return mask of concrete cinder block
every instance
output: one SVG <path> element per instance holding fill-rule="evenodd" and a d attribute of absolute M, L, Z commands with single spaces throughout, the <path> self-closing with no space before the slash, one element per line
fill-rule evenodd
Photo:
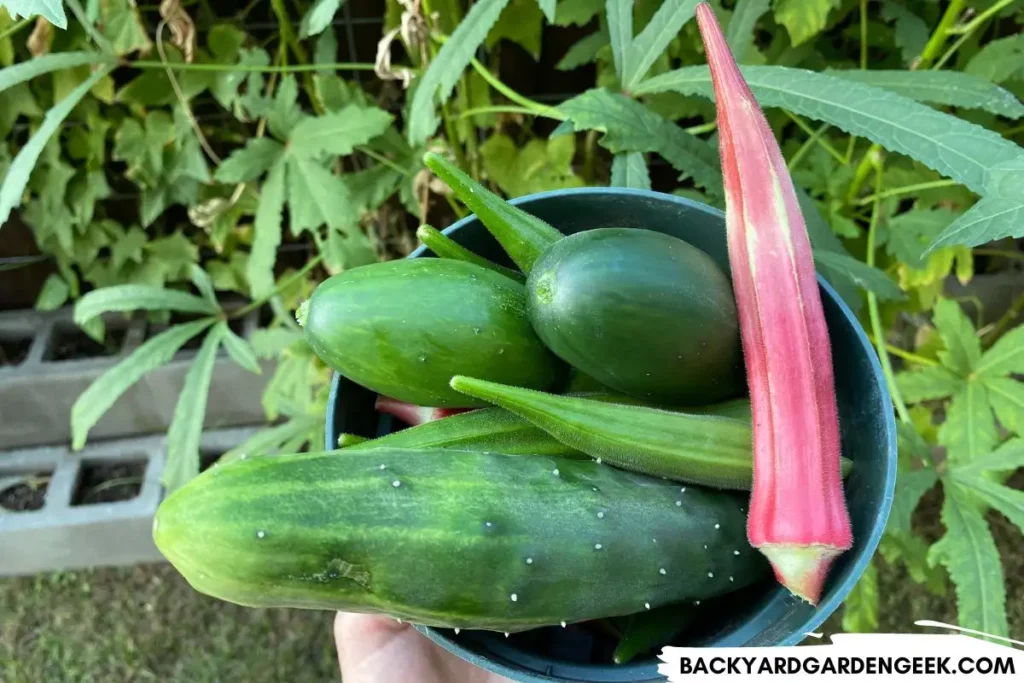
<path fill-rule="evenodd" d="M 42 508 L 34 511 L 12 512 L 0 509 L 0 577 L 49 571 L 104 566 L 120 566 L 164 560 L 151 539 L 152 518 L 165 493 L 160 482 L 166 458 L 166 437 L 161 435 L 93 442 L 80 452 L 72 453 L 67 447 L 42 447 L 0 453 L 0 478 L 27 473 L 49 473 L 50 478 Z M 146 464 L 139 494 L 128 500 L 76 505 L 75 497 L 84 469 L 91 466 L 139 463 Z M 220 454 L 241 443 L 255 432 L 256 427 L 204 431 L 200 451 L 207 455 Z"/>
<path fill-rule="evenodd" d="M 146 325 L 142 319 L 129 320 L 120 315 L 104 316 L 109 335 L 124 338 L 116 355 L 57 360 L 53 354 L 61 336 L 75 332 L 71 307 L 50 313 L 23 311 L 0 313 L 0 341 L 32 340 L 27 355 L 20 363 L 0 366 L 0 449 L 70 442 L 70 410 L 76 399 L 95 379 L 129 355 L 145 341 Z M 183 350 L 165 365 L 147 374 L 120 397 L 89 433 L 89 439 L 104 439 L 166 432 L 172 419 L 177 398 L 194 355 L 195 350 Z M 262 362 L 263 375 L 255 375 L 236 365 L 221 349 L 214 371 L 204 425 L 206 429 L 262 424 L 265 420 L 260 398 L 274 367 L 271 361 Z M 258 311 L 243 319 L 243 336 L 248 337 L 258 326 Z"/>

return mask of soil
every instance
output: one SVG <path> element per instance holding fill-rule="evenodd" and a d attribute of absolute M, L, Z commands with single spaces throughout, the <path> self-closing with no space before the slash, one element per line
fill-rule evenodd
<path fill-rule="evenodd" d="M 58 327 L 54 332 L 48 348 L 44 358 L 49 361 L 60 361 L 110 356 L 116 355 L 121 349 L 126 333 L 125 329 L 108 329 L 103 344 L 97 342 L 82 331 L 75 327 Z"/>
<path fill-rule="evenodd" d="M 146 465 L 145 461 L 113 464 L 83 464 L 78 484 L 72 498 L 71 506 L 123 501 L 135 498 L 141 491 Z"/>
<path fill-rule="evenodd" d="M 0 339 L 0 366 L 11 366 L 20 364 L 27 357 L 32 341 L 31 337 L 23 339 Z"/>
<path fill-rule="evenodd" d="M 17 512 L 34 511 L 43 508 L 45 497 L 49 482 L 49 472 L 41 472 L 30 476 L 29 481 L 16 484 L 0 491 L 0 508 L 10 511 Z"/>

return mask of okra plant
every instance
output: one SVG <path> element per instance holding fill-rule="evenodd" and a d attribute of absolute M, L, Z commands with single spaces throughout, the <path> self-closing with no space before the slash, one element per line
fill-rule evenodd
<path fill-rule="evenodd" d="M 325 275 L 410 251 L 420 224 L 440 226 L 483 206 L 462 203 L 431 176 L 441 156 L 474 180 L 507 197 L 552 189 L 605 184 L 666 191 L 725 207 L 714 85 L 694 18 L 697 0 L 387 0 L 375 53 L 353 59 L 352 0 L 258 0 L 237 6 L 175 0 L 145 6 L 132 0 L 0 0 L 0 231 L 28 230 L 52 270 L 36 301 L 40 310 L 75 305 L 75 320 L 93 337 L 103 338 L 102 315 L 121 312 L 173 323 L 85 391 L 71 415 L 74 447 L 83 446 L 90 429 L 129 386 L 191 342 L 199 344 L 171 425 L 167 488 L 179 488 L 199 469 L 198 443 L 217 349 L 254 373 L 277 361 L 262 400 L 270 426 L 232 454 L 287 452 L 322 443 L 329 371 L 309 351 L 293 312 Z M 1024 4 L 1009 0 L 719 0 L 710 3 L 790 172 L 816 266 L 861 317 L 885 369 L 900 427 L 900 478 L 893 512 L 880 554 L 846 605 L 845 628 L 869 630 L 879 625 L 879 578 L 900 564 L 914 581 L 940 592 L 953 581 L 961 625 L 1004 636 L 1008 629 L 1004 575 L 988 509 L 1024 528 L 1024 496 L 1006 476 L 1024 464 L 1024 336 L 1020 238 L 1024 236 L 1024 103 Z M 527 94 L 522 65 L 533 63 L 581 86 L 553 99 Z M 920 500 L 939 483 L 943 496 L 936 533 L 911 520 Z M 259 309 L 269 323 L 247 340 L 234 334 L 228 321 Z M 526 270 L 552 236 L 540 223 L 515 260 Z M 985 283 L 1011 281 L 1012 301 L 983 300 Z"/>

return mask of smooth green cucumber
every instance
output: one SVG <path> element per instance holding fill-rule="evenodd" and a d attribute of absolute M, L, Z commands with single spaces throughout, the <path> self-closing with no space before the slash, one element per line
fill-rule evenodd
<path fill-rule="evenodd" d="M 471 407 L 484 404 L 453 391 L 448 384 L 454 374 L 473 374 L 497 381 L 540 389 L 556 385 L 563 373 L 563 365 L 543 345 L 526 318 L 523 286 L 497 273 L 474 264 L 447 259 L 419 258 L 378 263 L 348 270 L 319 284 L 308 303 L 304 323 L 306 339 L 317 356 L 344 376 L 376 393 L 420 406 L 445 407 Z"/>
<path fill-rule="evenodd" d="M 526 419 L 504 409 L 495 407 L 480 409 L 428 422 L 370 440 L 353 441 L 351 435 L 342 435 L 344 441 L 339 441 L 339 446 L 347 451 L 381 448 L 440 448 L 499 453 L 507 455 L 550 455 L 575 458 L 590 458 L 590 456 L 561 442 Z M 704 414 L 713 414 L 750 420 L 750 407 L 748 399 L 739 400 L 693 409 Z M 634 403 L 637 399 L 607 394 L 578 394 L 591 400 L 612 403 L 623 401 Z"/>
<path fill-rule="evenodd" d="M 750 489 L 752 481 L 752 433 L 750 419 L 726 417 L 706 407 L 687 413 L 641 405 L 604 402 L 583 397 L 554 395 L 457 375 L 451 382 L 454 389 L 506 409 L 529 421 L 563 443 L 602 461 L 629 470 L 670 479 L 728 489 Z M 716 408 L 726 415 L 739 414 L 744 402 L 725 402 Z M 843 469 L 849 471 L 847 460 Z"/>
<path fill-rule="evenodd" d="M 529 317 L 540 338 L 559 357 L 611 389 L 657 403 L 703 405 L 744 394 L 745 386 L 737 311 L 730 281 L 708 255 L 676 237 L 641 229 L 607 228 L 576 233 L 554 244 L 534 265 L 527 282 Z"/>
<path fill-rule="evenodd" d="M 536 260 L 552 245 L 564 237 L 562 233 L 544 221 L 507 202 L 478 183 L 446 159 L 435 153 L 427 153 L 424 157 L 424 162 L 476 216 L 498 242 L 522 272 L 528 274 Z"/>
<path fill-rule="evenodd" d="M 502 274 L 520 283 L 525 283 L 526 278 L 522 273 L 499 265 L 467 249 L 436 229 L 427 225 L 422 225 L 416 232 L 417 238 L 438 257 L 469 262 Z"/>
<path fill-rule="evenodd" d="M 744 500 L 732 494 L 691 487 L 681 494 L 678 485 L 588 462 L 552 457 L 512 457 L 480 453 L 422 450 L 416 454 L 382 449 L 348 454 L 327 453 L 249 458 L 208 470 L 164 500 L 154 519 L 154 539 L 158 548 L 199 592 L 253 607 L 291 607 L 382 613 L 420 624 L 514 632 L 538 626 L 624 615 L 676 602 L 707 599 L 746 586 L 768 575 L 766 561 L 746 542 Z"/>

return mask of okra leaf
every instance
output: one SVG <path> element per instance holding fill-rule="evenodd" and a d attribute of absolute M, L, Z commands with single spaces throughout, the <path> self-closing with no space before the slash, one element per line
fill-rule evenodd
<path fill-rule="evenodd" d="M 804 116 L 829 123 L 845 131 L 868 139 L 888 149 L 905 154 L 978 193 L 988 192 L 990 169 L 1010 162 L 1021 156 L 1018 146 L 994 132 L 921 104 L 889 91 L 822 73 L 777 66 L 745 66 L 740 69 L 762 107 L 780 107 Z M 708 67 L 692 65 L 651 78 L 640 85 L 633 95 L 670 91 L 714 98 Z"/>
<path fill-rule="evenodd" d="M 912 516 L 919 503 L 922 496 L 932 488 L 938 480 L 936 472 L 930 468 L 900 472 L 898 476 L 894 499 L 886 529 L 887 533 L 911 532 Z"/>
<path fill-rule="evenodd" d="M 217 350 L 227 325 L 222 321 L 207 334 L 185 378 L 168 432 L 167 443 L 167 459 L 161 481 L 169 493 L 176 490 L 198 475 L 200 462 L 199 448 L 212 376 L 217 356 Z"/>
<path fill-rule="evenodd" d="M 108 75 L 113 69 L 115 65 L 109 64 L 95 72 L 68 94 L 65 98 L 48 110 L 41 124 L 7 168 L 0 189 L 0 227 L 6 223 L 12 209 L 21 203 L 23 193 L 38 159 L 48 141 L 75 107 L 98 81 Z M 5 72 L 16 67 L 8 67 Z"/>
<path fill-rule="evenodd" d="M 221 323 L 225 326 L 222 332 L 223 337 L 222 342 L 225 349 L 231 358 L 241 367 L 257 375 L 262 374 L 262 369 L 251 346 L 246 340 L 239 336 L 228 327 L 226 323 Z"/>
<path fill-rule="evenodd" d="M 885 0 L 881 9 L 881 15 L 884 20 L 894 22 L 894 41 L 901 50 L 904 64 L 909 64 L 920 55 L 929 38 L 930 30 L 928 25 L 925 21 L 905 7 L 903 3 L 890 0 Z"/>
<path fill-rule="evenodd" d="M 409 110 L 408 138 L 413 145 L 423 144 L 438 126 L 438 120 L 435 104 L 438 98 L 442 101 L 447 100 L 457 81 L 507 4 L 510 0 L 479 0 L 471 8 L 438 52 L 417 85 Z"/>
<path fill-rule="evenodd" d="M 989 634 L 1007 636 L 1007 626 L 1005 603 L 1005 584 L 999 553 L 988 525 L 971 496 L 952 478 L 946 477 L 944 481 L 945 498 L 941 515 L 947 533 L 929 550 L 929 564 L 941 563 L 946 567 L 956 588 L 959 625 Z"/>
<path fill-rule="evenodd" d="M 968 473 L 955 469 L 951 472 L 951 477 L 987 506 L 994 508 L 1001 513 L 1024 533 L 1024 491 L 1015 490 L 1003 485 L 980 474 Z"/>
<path fill-rule="evenodd" d="M 891 218 L 888 222 L 888 239 L 885 246 L 888 254 L 909 267 L 916 269 L 924 269 L 928 266 L 925 254 L 930 243 L 958 217 L 955 212 L 945 208 L 916 208 Z"/>
<path fill-rule="evenodd" d="M 200 292 L 203 298 L 218 308 L 221 308 L 217 300 L 213 284 L 209 275 L 202 267 L 195 263 L 189 264 L 189 271 L 190 279 L 194 285 Z"/>
<path fill-rule="evenodd" d="M 981 344 L 973 325 L 956 301 L 948 299 L 939 299 L 934 306 L 933 321 L 946 349 L 937 353 L 938 359 L 949 369 L 963 377 L 969 376 L 977 366 L 981 357 Z"/>
<path fill-rule="evenodd" d="M 74 320 L 79 326 L 106 312 L 142 310 L 163 310 L 187 313 L 214 314 L 219 312 L 219 306 L 205 299 L 186 292 L 148 285 L 125 284 L 101 288 L 88 293 L 77 302 L 74 311 Z"/>
<path fill-rule="evenodd" d="M 1012 471 L 1024 466 L 1024 438 L 1015 438 L 1004 443 L 997 449 L 989 454 L 978 457 L 968 464 L 959 466 L 955 469 L 958 475 L 977 474 L 984 472 L 1003 472 Z"/>
<path fill-rule="evenodd" d="M 216 171 L 214 177 L 217 181 L 225 183 L 238 183 L 254 180 L 271 168 L 280 157 L 284 150 L 283 146 L 272 138 L 264 137 L 250 139 L 245 146 L 232 152 L 220 165 Z"/>
<path fill-rule="evenodd" d="M 1000 423 L 1006 430 L 1019 435 L 1024 435 L 1024 383 L 1007 377 L 993 377 L 984 380 L 990 403 Z"/>
<path fill-rule="evenodd" d="M 1024 76 L 1024 32 L 987 42 L 970 60 L 965 67 L 965 73 L 989 80 L 994 83 L 1000 83 Z"/>
<path fill-rule="evenodd" d="M 633 40 L 633 0 L 607 0 L 606 9 L 606 15 L 615 69 L 621 84 L 625 81 L 628 52 Z"/>
<path fill-rule="evenodd" d="M 283 77 L 275 95 L 266 112 L 266 117 L 269 129 L 274 135 L 283 140 L 288 139 L 295 127 L 303 117 L 302 111 L 299 107 L 297 101 L 299 88 L 297 80 L 294 74 L 289 74 Z"/>
<path fill-rule="evenodd" d="M 145 342 L 130 355 L 95 380 L 76 400 L 72 407 L 70 419 L 71 424 L 72 446 L 76 451 L 84 446 L 89 431 L 122 394 L 147 373 L 170 361 L 183 345 L 215 322 L 212 317 L 200 320 L 173 326 Z"/>
<path fill-rule="evenodd" d="M 943 399 L 957 392 L 962 388 L 964 380 L 944 366 L 925 366 L 912 370 L 899 373 L 896 377 L 896 383 L 904 399 L 908 403 Z"/>
<path fill-rule="evenodd" d="M 822 250 L 814 250 L 814 259 L 816 264 L 826 267 L 847 277 L 864 290 L 874 293 L 882 301 L 905 299 L 905 295 L 898 285 L 882 271 L 848 255 L 836 251 Z"/>
<path fill-rule="evenodd" d="M 947 408 L 946 420 L 938 430 L 938 439 L 941 444 L 947 447 L 950 460 L 962 463 L 969 462 L 975 458 L 990 452 L 995 446 L 998 440 L 998 434 L 985 385 L 975 379 L 965 381 L 963 390 L 954 395 Z"/>
<path fill-rule="evenodd" d="M 868 563 L 863 573 L 843 603 L 842 622 L 842 629 L 846 632 L 865 633 L 877 631 L 879 615 L 879 601 L 877 567 L 874 561 Z"/>
<path fill-rule="evenodd" d="M 281 446 L 303 435 L 311 435 L 322 425 L 322 418 L 315 416 L 300 416 L 291 419 L 280 425 L 260 430 L 247 440 L 223 454 L 217 461 L 218 465 L 245 457 L 251 457 L 281 453 Z M 318 451 L 321 444 L 316 444 Z"/>
<path fill-rule="evenodd" d="M 568 71 L 590 63 L 596 60 L 599 50 L 609 43 L 609 34 L 605 28 L 582 38 L 572 45 L 555 67 L 559 70 Z"/>
<path fill-rule="evenodd" d="M 638 101 L 597 87 L 560 104 L 558 109 L 571 121 L 569 131 L 597 130 L 605 132 L 600 144 L 614 153 L 625 152 L 657 152 L 685 177 L 692 177 L 696 183 L 715 195 L 722 195 L 721 175 L 717 150 L 703 140 L 686 132 L 674 123 L 663 118 Z"/>
<path fill-rule="evenodd" d="M 651 190 L 651 183 L 647 166 L 642 152 L 627 152 L 614 155 L 611 171 L 611 186 Z"/>
<path fill-rule="evenodd" d="M 282 157 L 271 169 L 261 191 L 260 198 L 254 222 L 253 238 L 246 270 L 252 296 L 257 298 L 268 295 L 274 290 L 274 276 L 273 272 L 277 249 L 281 241 L 281 229 L 282 217 L 285 201 L 286 163 Z"/>
<path fill-rule="evenodd" d="M 1024 116 L 1024 105 L 1010 92 L 988 81 L 964 72 L 941 70 L 828 70 L 829 75 L 889 90 L 914 100 L 934 104 L 980 109 L 1014 119 Z"/>
<path fill-rule="evenodd" d="M 348 187 L 341 178 L 315 161 L 304 158 L 288 157 L 288 204 L 290 213 L 292 234 L 298 234 L 304 230 L 314 230 L 325 223 L 333 229 L 349 230 L 355 226 L 358 218 Z"/>
<path fill-rule="evenodd" d="M 539 6 L 543 12 L 546 19 L 549 23 L 554 23 L 556 18 L 556 0 L 536 0 Z"/>
<path fill-rule="evenodd" d="M 335 15 L 345 0 L 316 0 L 302 18 L 300 26 L 300 38 L 306 38 L 320 34 L 329 26 Z"/>
<path fill-rule="evenodd" d="M 1024 374 L 1024 325 L 1020 325 L 1005 334 L 991 347 L 985 351 L 976 365 L 975 371 L 978 376 L 983 378 L 1003 376 L 1013 373 L 1018 374 Z"/>
<path fill-rule="evenodd" d="M 726 32 L 727 42 L 737 63 L 741 63 L 748 50 L 753 46 L 754 38 L 754 30 L 757 22 L 769 9 L 772 0 L 739 0 L 736 4 Z"/>
<path fill-rule="evenodd" d="M 70 295 L 70 288 L 66 280 L 57 273 L 51 273 L 44 282 L 43 286 L 36 300 L 35 306 L 36 310 L 45 311 L 51 311 L 60 308 L 66 302 Z"/>
<path fill-rule="evenodd" d="M 829 12 L 840 5 L 840 0 L 776 0 L 774 4 L 774 15 L 777 22 L 785 26 L 789 34 L 792 45 L 797 46 L 805 42 L 822 31 L 826 26 Z"/>
<path fill-rule="evenodd" d="M 67 30 L 67 20 L 63 5 L 63 0 L 4 0 L 0 5 L 5 7 L 12 20 L 16 20 L 21 16 L 27 18 L 38 14 L 57 27 Z"/>
<path fill-rule="evenodd" d="M 338 155 L 350 155 L 355 146 L 364 144 L 385 132 L 392 120 L 392 116 L 383 110 L 375 107 L 367 107 L 351 104 L 339 111 L 305 119 L 299 122 L 292 130 L 289 139 L 289 150 L 298 157 L 313 157 L 326 153 Z"/>
<path fill-rule="evenodd" d="M 556 12 L 556 17 L 553 23 L 559 26 L 567 26 L 574 25 L 583 26 L 591 21 L 605 6 L 605 0 L 559 0 Z"/>
<path fill-rule="evenodd" d="M 1024 202 L 1020 190 L 1024 183 L 1024 152 L 1014 159 L 996 164 L 990 169 L 984 197 L 943 232 L 930 246 L 929 251 L 947 245 L 974 246 L 1005 237 L 1024 235 Z"/>
<path fill-rule="evenodd" d="M 641 32 L 630 43 L 624 54 L 623 71 L 621 79 L 623 90 L 630 91 L 639 84 L 657 59 L 664 51 L 686 23 L 693 17 L 698 0 L 676 0 L 663 3 Z"/>

